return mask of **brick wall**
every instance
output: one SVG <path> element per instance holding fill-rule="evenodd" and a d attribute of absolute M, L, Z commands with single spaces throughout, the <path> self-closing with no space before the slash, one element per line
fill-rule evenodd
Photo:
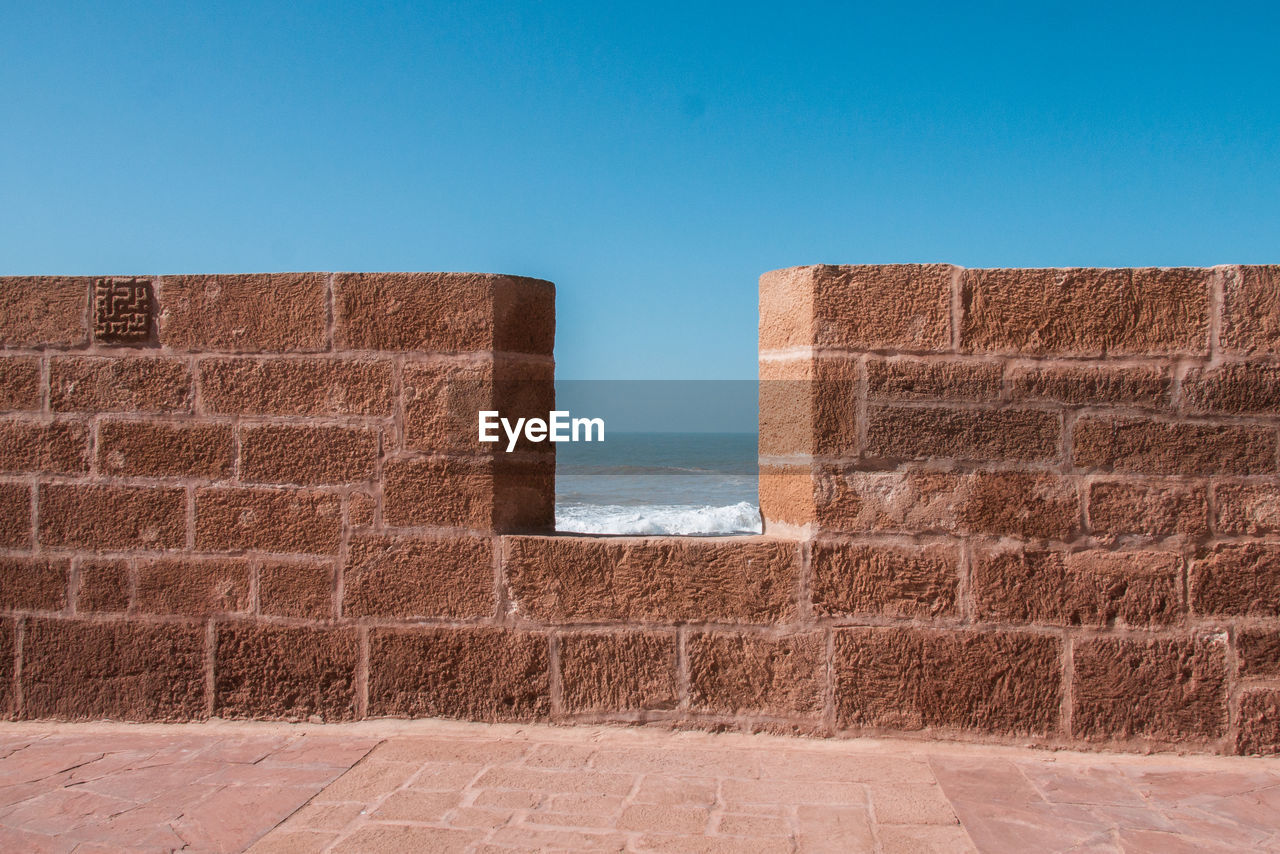
<path fill-rule="evenodd" d="M 553 288 L 530 279 L 456 274 L 296 274 L 125 279 L 0 279 L 0 609 L 0 707 L 17 717 L 177 720 L 209 717 L 344 720 L 370 716 L 438 716 L 507 721 L 628 722 L 834 735 L 892 732 L 1021 743 L 1248 752 L 1280 751 L 1280 290 L 1271 269 L 970 271 L 944 266 L 797 268 L 761 278 L 761 538 L 605 538 L 550 535 L 554 486 L 549 445 L 496 454 L 474 441 L 477 409 L 530 414 L 552 409 Z"/>

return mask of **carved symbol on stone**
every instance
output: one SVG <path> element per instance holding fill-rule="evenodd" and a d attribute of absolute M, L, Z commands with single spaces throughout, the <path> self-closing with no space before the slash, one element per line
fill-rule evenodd
<path fill-rule="evenodd" d="M 99 279 L 94 284 L 95 340 L 109 344 L 136 344 L 148 342 L 151 338 L 153 301 L 150 281 L 142 279 Z"/>

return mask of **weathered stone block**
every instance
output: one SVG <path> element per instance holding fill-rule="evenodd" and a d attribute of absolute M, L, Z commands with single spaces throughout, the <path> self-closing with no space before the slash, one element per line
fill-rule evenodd
<path fill-rule="evenodd" d="M 217 626 L 215 661 L 215 713 L 218 717 L 284 720 L 306 720 L 314 715 L 325 721 L 351 720 L 356 714 L 355 682 L 358 657 L 358 640 L 354 629 L 340 629 L 276 626 L 247 623 L 228 623 Z"/>
<path fill-rule="evenodd" d="M 1243 755 L 1254 754 L 1268 755 L 1280 753 L 1280 690 L 1272 688 L 1256 688 L 1241 692 L 1238 731 L 1235 747 L 1236 752 Z"/>
<path fill-rule="evenodd" d="M 291 424 L 242 427 L 240 434 L 240 478 L 247 482 L 311 485 L 351 483 L 369 481 L 374 476 L 380 451 L 380 432 L 375 428 L 326 425 Z"/>
<path fill-rule="evenodd" d="M 76 474 L 87 473 L 89 468 L 89 430 L 85 423 L 77 421 L 61 421 L 0 419 L 0 472 L 15 473 Z"/>
<path fill-rule="evenodd" d="M 568 632 L 559 636 L 559 651 L 564 709 L 571 713 L 600 713 L 675 708 L 678 701 L 678 688 L 676 672 L 676 638 L 673 632 Z"/>
<path fill-rule="evenodd" d="M 174 358 L 122 355 L 113 357 L 77 356 L 54 357 L 50 362 L 50 406 L 54 412 L 108 412 L 187 413 L 192 409 L 193 383 L 190 368 L 186 360 Z"/>
<path fill-rule="evenodd" d="M 30 549 L 32 545 L 31 491 L 26 483 L 0 483 L 0 547 L 16 549 Z"/>
<path fill-rule="evenodd" d="M 513 424 L 517 418 L 537 417 L 545 420 L 555 407 L 554 366 L 545 360 L 531 360 L 498 356 L 478 363 L 408 363 L 404 368 L 405 446 L 410 449 L 431 452 L 460 452 L 474 454 L 506 453 L 507 438 L 499 428 L 499 443 L 481 443 L 478 438 L 478 412 L 498 411 Z M 555 450 L 548 442 L 533 443 L 521 437 L 515 450 L 547 454 Z"/>
<path fill-rule="evenodd" d="M 1152 474 L 1180 474 L 1185 475 L 1270 473 L 1276 469 L 1276 432 L 1274 428 L 1248 425 L 1213 425 L 1196 423 L 1155 421 L 1132 418 L 1086 416 L 1076 422 L 1073 436 L 1073 462 L 1078 467 Z"/>
<path fill-rule="evenodd" d="M 1224 296 L 1221 343 L 1225 351 L 1243 354 L 1269 354 L 1280 353 L 1280 266 L 1243 266 L 1227 272 L 1224 276 Z"/>
<path fill-rule="evenodd" d="M 182 548 L 186 542 L 186 493 L 184 489 L 70 484 L 50 484 L 39 487 L 39 541 L 47 546 L 101 550 L 132 549 L 160 550 Z"/>
<path fill-rule="evenodd" d="M 89 338 L 85 323 L 91 279 L 80 277 L 34 276 L 34 277 L 0 277 L 0 347 L 49 347 L 66 348 L 84 346 Z"/>
<path fill-rule="evenodd" d="M 325 349 L 328 276 L 323 273 L 277 273 L 269 274 L 164 277 L 159 280 L 159 340 L 164 347 L 178 350 L 251 352 L 272 351 L 316 351 Z"/>
<path fill-rule="evenodd" d="M 77 562 L 78 584 L 76 599 L 77 612 L 95 613 L 99 612 L 125 613 L 129 608 L 133 584 L 131 562 L 125 559 L 81 558 Z"/>
<path fill-rule="evenodd" d="M 1003 365 L 998 362 L 963 360 L 926 360 L 909 357 L 899 357 L 884 359 L 872 357 L 867 362 L 867 389 L 869 397 L 876 399 L 960 401 L 984 402 L 998 400 L 1002 390 Z"/>
<path fill-rule="evenodd" d="M 548 636 L 542 633 L 479 627 L 408 630 L 374 629 L 370 636 L 369 671 L 369 713 L 373 716 L 433 716 L 489 721 L 528 721 L 545 719 L 550 713 Z"/>
<path fill-rule="evenodd" d="M 98 470 L 104 474 L 127 477 L 193 477 L 211 479 L 229 478 L 234 468 L 232 429 L 230 425 L 183 422 L 156 422 L 104 421 L 99 424 L 97 446 Z"/>
<path fill-rule="evenodd" d="M 1214 485 L 1214 495 L 1216 511 L 1216 526 L 1219 533 L 1227 535 L 1242 535 L 1253 536 L 1280 533 L 1280 484 L 1266 482 L 1236 484 L 1219 482 Z"/>
<path fill-rule="evenodd" d="M 343 615 L 354 617 L 376 617 L 405 619 L 441 617 L 460 619 L 494 616 L 496 606 L 492 540 L 479 537 L 403 538 L 360 534 L 351 538 L 344 576 Z"/>
<path fill-rule="evenodd" d="M 0 557 L 0 610 L 57 611 L 63 609 L 67 603 L 70 563 L 68 559 L 33 557 Z"/>
<path fill-rule="evenodd" d="M 306 560 L 308 561 L 268 561 L 258 565 L 258 596 L 260 613 L 267 615 L 326 620 L 334 618 L 334 594 L 335 582 L 333 565 L 327 562 Z"/>
<path fill-rule="evenodd" d="M 1152 366 L 1121 367 L 1110 365 L 1032 365 L 1011 367 L 1009 374 L 1011 397 L 1014 402 L 1033 402 L 1056 403 L 1071 406 L 1106 405 L 1124 405 L 1148 408 L 1165 408 L 1169 405 L 1172 385 L 1172 375 L 1168 368 Z"/>
<path fill-rule="evenodd" d="M 207 413 L 222 414 L 294 416 L 319 415 L 352 416 L 391 416 L 394 402 L 392 363 L 387 359 L 366 359 L 315 357 L 224 358 L 202 358 L 198 364 L 201 404 Z"/>
<path fill-rule="evenodd" d="M 959 551 L 957 546 L 935 545 L 885 546 L 820 540 L 814 544 L 812 556 L 812 594 L 815 611 L 824 616 L 867 614 L 924 618 L 956 614 Z"/>
<path fill-rule="evenodd" d="M 1077 642 L 1074 653 L 1074 665 L 1072 729 L 1076 737 L 1092 740 L 1141 737 L 1170 742 L 1211 739 L 1223 735 L 1227 721 L 1226 639 L 1213 636 L 1188 638 L 1098 638 Z"/>
<path fill-rule="evenodd" d="M 15 356 L 0 358 L 0 411 L 33 411 L 40 409 L 42 381 L 40 361 L 37 357 Z"/>
<path fill-rule="evenodd" d="M 195 623 L 144 623 L 33 618 L 26 621 L 23 649 L 22 681 L 25 717 L 83 720 L 101 718 L 138 721 L 182 721 L 206 718 L 205 677 L 205 626 Z"/>
<path fill-rule="evenodd" d="M 516 531 L 549 530 L 554 526 L 554 462 L 551 458 L 510 460 L 493 457 L 458 458 L 437 457 L 400 457 L 387 460 L 384 469 L 383 511 L 385 524 L 396 527 L 456 527 L 487 531 Z"/>
<path fill-rule="evenodd" d="M 1140 534 L 1150 536 L 1165 536 L 1179 534 L 1194 537 L 1207 533 L 1207 491 L 1204 485 L 1172 480 L 1166 481 L 1094 481 L 1089 488 L 1089 517 L 1093 533 L 1108 535 Z"/>
<path fill-rule="evenodd" d="M 727 715 L 750 714 L 786 717 L 801 716 L 815 719 L 821 715 L 825 702 L 826 645 L 823 633 L 771 637 L 735 632 L 692 633 L 687 640 L 691 706 L 694 710 Z"/>
<path fill-rule="evenodd" d="M 221 613 L 246 612 L 250 605 L 250 568 L 245 559 L 215 559 L 176 557 L 141 561 L 137 564 L 135 607 L 140 614 L 178 614 L 200 617 Z"/>
<path fill-rule="evenodd" d="M 1200 614 L 1225 614 L 1246 616 L 1280 616 L 1280 543 L 1247 543 L 1241 544 L 1221 543 L 1202 550 L 1193 564 L 1190 580 L 1190 593 L 1193 610 Z"/>
<path fill-rule="evenodd" d="M 307 490 L 285 489 L 207 488 L 196 491 L 195 545 L 197 549 L 213 551 L 253 550 L 284 553 L 336 554 L 340 542 L 342 525 L 341 498 L 334 494 Z"/>
<path fill-rule="evenodd" d="M 1005 409 L 954 409 L 943 407 L 924 407 L 881 406 L 869 408 L 865 452 L 872 457 L 908 459 L 950 458 L 972 460 L 1042 461 L 1057 458 L 1062 422 L 1058 414 L 1039 410 Z"/>
<path fill-rule="evenodd" d="M 1184 377 L 1182 387 L 1187 412 L 1197 413 L 1245 415 L 1280 415 L 1280 368 L 1274 365 L 1239 363 L 1226 363 L 1210 368 L 1192 368 Z"/>
<path fill-rule="evenodd" d="M 1236 646 L 1240 677 L 1264 677 L 1269 678 L 1280 677 L 1280 630 L 1261 628 L 1243 628 L 1237 631 Z"/>

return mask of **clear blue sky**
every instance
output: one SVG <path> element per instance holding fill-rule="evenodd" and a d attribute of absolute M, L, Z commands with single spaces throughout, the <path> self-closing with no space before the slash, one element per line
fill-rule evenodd
<path fill-rule="evenodd" d="M 0 273 L 217 272 L 276 270 L 479 270 L 552 278 L 559 287 L 558 373 L 565 378 L 749 378 L 755 375 L 756 279 L 764 270 L 806 263 L 948 261 L 971 266 L 1166 265 L 1280 261 L 1280 25 L 1273 4 L 847 4 L 530 3 L 0 2 Z"/>

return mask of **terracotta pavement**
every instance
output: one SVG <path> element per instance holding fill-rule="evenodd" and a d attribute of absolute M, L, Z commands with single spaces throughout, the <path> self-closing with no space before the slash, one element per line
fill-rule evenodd
<path fill-rule="evenodd" d="M 1087 754 L 896 740 L 816 741 L 761 735 L 689 733 L 613 728 L 483 725 L 433 721 L 382 721 L 348 725 L 209 724 L 175 725 L 0 723 L 0 852 L 238 851 L 269 852 L 487 852 L 542 851 L 765 852 L 1280 852 L 1280 759 Z"/>

